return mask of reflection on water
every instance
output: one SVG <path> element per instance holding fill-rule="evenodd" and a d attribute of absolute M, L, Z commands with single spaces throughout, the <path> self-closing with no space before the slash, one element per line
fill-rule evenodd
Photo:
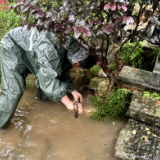
<path fill-rule="evenodd" d="M 90 118 L 84 113 L 77 118 L 79 119 L 74 118 L 74 114 L 66 109 L 65 106 L 60 103 L 39 101 L 35 99 L 35 90 L 26 90 L 21 100 L 13 118 L 11 122 L 5 130 L 0 130 L 0 160 L 67 160 L 118 160 L 114 156 L 114 145 L 118 134 L 122 127 L 126 124 L 126 120 L 122 120 L 116 121 L 114 126 L 112 122 L 101 122 L 94 120 Z M 83 106 L 84 110 L 92 106 L 91 99 L 92 95 L 88 93 L 83 94 L 84 100 Z"/>

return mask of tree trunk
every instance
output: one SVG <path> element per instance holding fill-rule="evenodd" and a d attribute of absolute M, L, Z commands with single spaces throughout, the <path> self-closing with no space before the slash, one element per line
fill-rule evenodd
<path fill-rule="evenodd" d="M 114 86 L 114 82 L 113 79 L 109 85 L 109 90 L 107 91 L 112 92 L 113 86 Z"/>
<path fill-rule="evenodd" d="M 112 92 L 113 87 L 116 81 L 119 74 L 119 73 L 120 72 L 116 71 L 114 79 L 113 78 L 110 82 L 109 88 L 109 92 Z"/>

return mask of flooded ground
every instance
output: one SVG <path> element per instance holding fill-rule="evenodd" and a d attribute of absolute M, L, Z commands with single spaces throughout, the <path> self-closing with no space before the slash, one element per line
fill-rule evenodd
<path fill-rule="evenodd" d="M 60 103 L 39 101 L 35 99 L 35 90 L 26 90 L 21 100 L 13 118 L 11 122 L 5 130 L 0 130 L 0 160 L 67 160 L 118 160 L 114 156 L 114 147 L 116 139 L 121 128 L 125 125 L 127 121 L 126 119 L 122 119 L 114 122 L 115 126 L 112 122 L 100 122 L 96 120 L 93 120 L 86 115 L 85 112 L 76 119 L 75 120 L 73 112 L 68 111 L 65 106 Z M 89 108 L 94 105 L 91 103 L 92 94 L 88 93 L 83 94 L 84 100 L 83 106 L 84 110 Z"/>

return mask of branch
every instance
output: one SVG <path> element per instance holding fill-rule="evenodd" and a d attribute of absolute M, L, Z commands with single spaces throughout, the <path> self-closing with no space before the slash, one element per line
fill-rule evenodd
<path fill-rule="evenodd" d="M 102 41 L 101 52 L 102 55 L 103 51 L 104 39 L 103 34 L 102 36 Z"/>
<path fill-rule="evenodd" d="M 112 53 L 112 51 L 117 49 L 119 47 L 114 46 L 116 47 L 112 47 L 112 48 L 108 54 L 108 55 Z"/>
<path fill-rule="evenodd" d="M 137 24 L 134 30 L 137 31 L 137 30 L 140 20 L 141 11 L 143 6 L 141 6 L 141 9 L 140 7 L 137 19 Z"/>
<path fill-rule="evenodd" d="M 103 55 L 103 48 L 101 48 L 101 52 L 102 62 L 102 69 L 103 67 L 103 66 L 105 58 Z M 104 42 L 104 38 L 103 38 L 102 45 L 103 47 Z M 103 37 L 103 35 L 101 36 Z"/>
<path fill-rule="evenodd" d="M 121 45 L 120 49 L 115 53 L 115 55 L 119 53 L 122 49 L 123 45 L 129 41 L 131 39 L 126 39 Z"/>
<path fill-rule="evenodd" d="M 142 14 L 146 8 L 149 4 L 148 2 L 145 7 L 142 9 Z"/>
<path fill-rule="evenodd" d="M 88 41 L 86 43 L 85 41 L 82 37 L 80 37 L 78 38 L 82 41 L 83 41 L 84 44 L 87 43 L 88 47 L 89 45 Z"/>
<path fill-rule="evenodd" d="M 100 15 L 101 15 L 102 22 L 104 22 L 104 17 L 103 19 L 102 11 Z"/>
<path fill-rule="evenodd" d="M 69 35 L 75 42 L 88 51 L 90 50 L 85 47 L 80 43 L 76 40 L 70 35 Z"/>
<path fill-rule="evenodd" d="M 109 46 L 109 38 L 107 34 L 107 44 L 106 48 L 105 57 L 106 58 L 108 52 Z"/>
<path fill-rule="evenodd" d="M 138 14 L 137 20 L 137 24 L 134 30 L 136 30 L 137 32 L 137 30 L 140 25 L 139 26 L 140 21 L 140 17 L 142 13 L 144 13 L 145 8 L 147 7 L 149 3 L 147 3 L 143 9 L 143 4 L 141 7 Z"/>
<path fill-rule="evenodd" d="M 118 61 L 118 54 L 115 54 L 115 58 L 116 66 L 116 71 L 118 71 L 119 62 Z"/>
<path fill-rule="evenodd" d="M 136 44 L 135 46 L 132 50 L 131 52 L 126 59 L 120 68 L 119 71 L 121 71 L 124 66 L 125 65 L 127 61 L 130 57 L 136 48 L 137 46 Z"/>
<path fill-rule="evenodd" d="M 69 1 L 69 2 L 72 8 L 72 4 L 70 0 Z"/>
<path fill-rule="evenodd" d="M 108 65 L 107 52 L 108 54 L 109 44 L 109 38 L 107 34 L 107 44 L 105 54 L 105 61 Z"/>

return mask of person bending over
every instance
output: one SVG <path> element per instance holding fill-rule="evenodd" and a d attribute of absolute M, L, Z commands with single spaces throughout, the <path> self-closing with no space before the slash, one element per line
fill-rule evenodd
<path fill-rule="evenodd" d="M 68 38 L 64 47 L 60 39 L 56 37 L 54 33 L 41 31 L 41 32 L 34 28 L 29 31 L 27 30 L 27 26 L 15 28 L 10 31 L 2 38 L 1 43 L 1 62 L 2 84 L 2 91 L 4 95 L 0 100 L 0 128 L 5 128 L 12 118 L 20 100 L 26 87 L 25 80 L 28 74 L 31 73 L 37 77 L 37 83 L 39 87 L 50 100 L 57 102 L 61 101 L 69 110 L 73 111 L 73 102 L 69 98 L 66 93 L 69 92 L 73 95 L 75 102 L 80 98 L 80 102 L 83 102 L 83 96 L 78 92 L 76 90 L 71 79 L 70 73 L 70 69 L 73 67 L 77 69 L 82 70 L 86 68 L 88 69 L 96 64 L 96 58 L 88 53 L 88 51 L 84 49 L 80 46 L 74 41 Z M 79 107 L 79 114 L 82 114 L 83 111 L 81 103 L 78 103 Z"/>

